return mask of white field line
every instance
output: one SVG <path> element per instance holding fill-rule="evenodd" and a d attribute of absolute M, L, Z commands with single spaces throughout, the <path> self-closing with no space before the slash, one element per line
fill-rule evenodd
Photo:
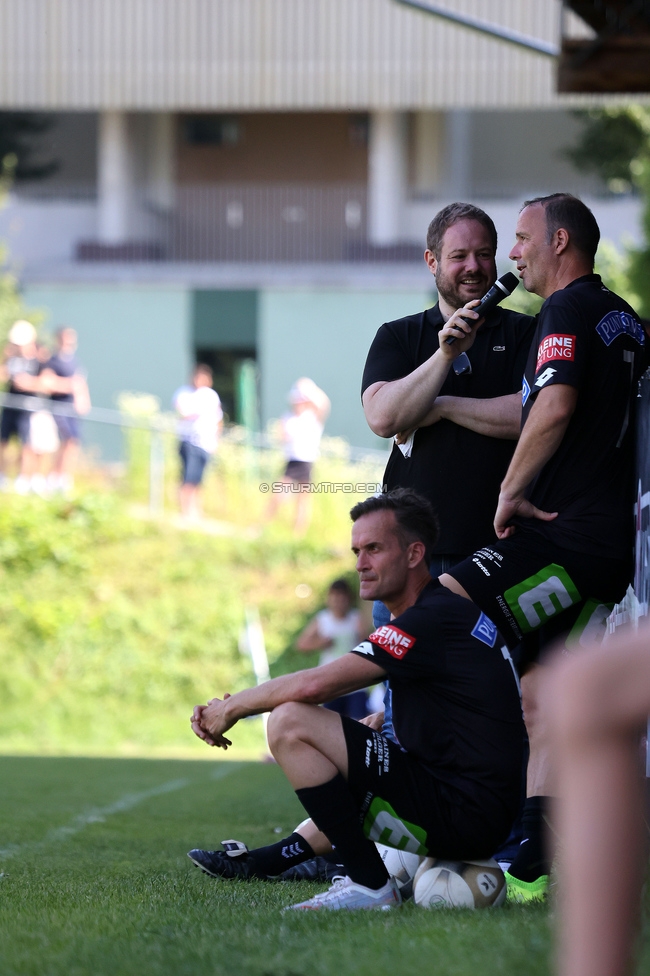
<path fill-rule="evenodd" d="M 109 817 L 132 809 L 151 798 L 181 790 L 189 784 L 190 780 L 184 778 L 169 781 L 160 785 L 138 793 L 127 793 L 113 803 L 103 807 L 96 807 L 76 816 L 69 824 L 50 830 L 42 840 L 19 844 L 12 844 L 0 849 L 0 860 L 8 860 L 27 850 L 32 851 L 60 843 L 79 833 L 91 824 L 104 822 Z M 227 762 L 211 772 L 209 778 L 218 781 L 241 767 L 239 763 Z"/>

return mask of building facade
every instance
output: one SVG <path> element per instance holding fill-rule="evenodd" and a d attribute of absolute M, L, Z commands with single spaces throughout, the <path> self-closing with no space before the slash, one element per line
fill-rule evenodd
<path fill-rule="evenodd" d="M 579 193 L 592 204 L 607 237 L 639 236 L 637 201 L 612 197 L 598 180 L 575 171 L 563 154 L 580 129 L 572 110 L 595 100 L 555 94 L 554 60 L 385 0 L 21 0 L 0 0 L 0 110 L 39 113 L 50 125 L 33 143 L 34 161 L 57 161 L 58 170 L 45 180 L 18 183 L 0 219 L 0 235 L 9 241 L 28 303 L 45 309 L 52 326 L 65 321 L 79 329 L 96 403 L 110 407 L 120 389 L 144 389 L 167 401 L 198 355 L 212 362 L 231 415 L 237 416 L 236 373 L 241 360 L 255 358 L 259 365 L 261 423 L 282 411 L 286 390 L 297 375 L 311 375 L 333 398 L 329 431 L 360 445 L 378 445 L 360 413 L 359 384 L 365 351 L 380 322 L 418 310 L 433 300 L 432 282 L 421 261 L 426 226 L 434 212 L 452 199 L 472 200 L 495 216 L 502 243 L 499 259 L 505 267 L 517 210 L 523 198 L 561 188 Z M 447 7 L 549 42 L 559 38 L 559 0 L 446 0 Z M 575 19 L 571 27 L 579 34 L 588 29 Z"/>

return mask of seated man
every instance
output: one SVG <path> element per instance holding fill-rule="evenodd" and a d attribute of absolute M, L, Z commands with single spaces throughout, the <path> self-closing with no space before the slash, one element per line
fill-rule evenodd
<path fill-rule="evenodd" d="M 335 848 L 347 876 L 326 893 L 292 907 L 303 909 L 391 908 L 401 901 L 394 879 L 389 878 L 373 840 L 418 854 L 455 859 L 487 859 L 506 837 L 518 808 L 523 729 L 517 684 L 509 657 L 493 624 L 474 605 L 432 581 L 427 567 L 438 530 L 430 504 L 409 489 L 399 489 L 361 502 L 352 509 L 352 549 L 356 556 L 362 599 L 382 599 L 394 618 L 347 654 L 328 665 L 284 676 L 194 709 L 191 721 L 194 732 L 209 744 L 225 748 L 232 744 L 224 735 L 242 717 L 271 710 L 268 727 L 269 746 L 315 826 Z M 389 677 L 393 692 L 393 722 L 399 745 L 366 726 L 315 705 Z M 240 862 L 267 876 L 315 855 L 320 842 L 318 833 L 311 841 L 299 832 L 269 848 L 242 853 Z"/>

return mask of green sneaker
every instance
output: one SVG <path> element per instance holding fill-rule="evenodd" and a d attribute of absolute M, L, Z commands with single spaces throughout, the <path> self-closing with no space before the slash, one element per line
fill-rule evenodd
<path fill-rule="evenodd" d="M 525 882 L 513 876 L 506 870 L 505 875 L 507 886 L 507 902 L 511 904 L 526 904 L 536 902 L 542 902 L 546 900 L 549 884 L 549 875 L 544 875 L 540 876 L 533 882 Z"/>

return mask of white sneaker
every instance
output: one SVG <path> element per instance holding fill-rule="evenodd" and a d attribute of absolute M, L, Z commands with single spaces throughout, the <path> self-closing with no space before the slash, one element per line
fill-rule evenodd
<path fill-rule="evenodd" d="M 19 475 L 14 482 L 14 489 L 15 493 L 22 495 L 26 495 L 29 493 L 31 486 L 31 479 L 21 475 Z"/>
<path fill-rule="evenodd" d="M 42 498 L 48 497 L 49 493 L 46 478 L 42 475 L 33 475 L 31 479 L 30 488 L 32 492 Z"/>
<path fill-rule="evenodd" d="M 388 910 L 401 905 L 402 899 L 395 880 L 392 876 L 381 889 L 376 890 L 354 883 L 348 875 L 335 880 L 333 886 L 326 892 L 319 894 L 308 900 L 297 904 L 288 906 L 283 910 L 341 910 L 373 909 Z"/>

